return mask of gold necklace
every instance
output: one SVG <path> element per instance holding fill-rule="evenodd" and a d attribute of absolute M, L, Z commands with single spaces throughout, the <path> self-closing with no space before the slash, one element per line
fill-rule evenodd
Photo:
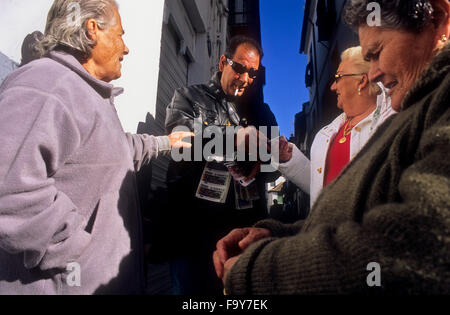
<path fill-rule="evenodd" d="M 353 127 L 348 128 L 350 124 L 350 120 L 348 120 L 344 128 L 344 134 L 343 136 L 339 141 L 340 144 L 344 144 L 347 140 L 347 137 L 350 135 L 353 128 Z"/>

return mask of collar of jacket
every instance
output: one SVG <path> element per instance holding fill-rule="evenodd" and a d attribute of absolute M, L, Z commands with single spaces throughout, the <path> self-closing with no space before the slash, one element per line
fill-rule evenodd
<path fill-rule="evenodd" d="M 124 92 L 124 88 L 116 88 L 111 84 L 97 79 L 90 74 L 81 64 L 75 57 L 68 53 L 63 51 L 51 51 L 48 56 L 51 59 L 63 65 L 71 70 L 77 74 L 86 82 L 98 93 L 104 98 L 108 98 L 110 99 L 116 97 Z"/>
<path fill-rule="evenodd" d="M 448 41 L 446 45 L 442 49 L 432 60 L 430 66 L 424 72 L 412 88 L 407 94 L 402 104 L 402 110 L 404 110 L 415 104 L 417 100 L 428 93 L 431 85 L 438 86 L 441 82 L 443 78 L 449 73 L 450 69 L 450 41 Z"/>
<path fill-rule="evenodd" d="M 223 109 L 227 111 L 230 119 L 233 124 L 238 125 L 240 124 L 240 117 L 236 110 L 236 106 L 234 101 L 228 99 L 222 88 L 221 83 L 221 78 L 222 74 L 219 70 L 213 74 L 213 75 L 210 81 L 207 86 L 208 90 L 212 97 L 216 99 L 223 107 Z"/>
<path fill-rule="evenodd" d="M 377 105 L 376 109 L 372 112 L 365 118 L 353 127 L 356 128 L 364 128 L 365 126 L 370 124 L 370 131 L 372 131 L 376 128 L 379 123 L 380 118 L 384 120 L 387 116 L 389 116 L 396 112 L 394 112 L 391 106 L 390 99 L 387 94 L 386 90 L 382 84 L 378 84 L 383 92 L 377 97 Z M 321 131 L 328 136 L 332 136 L 338 133 L 340 128 L 345 124 L 348 119 L 347 115 L 344 113 L 342 113 L 330 124 L 322 129 Z"/>
<path fill-rule="evenodd" d="M 222 74 L 219 70 L 213 74 L 213 75 L 207 86 L 208 86 L 208 90 L 211 95 L 215 98 L 220 100 L 224 99 L 228 99 L 222 88 L 221 83 L 221 78 Z"/>
<path fill-rule="evenodd" d="M 324 127 L 320 132 L 324 134 L 329 137 L 331 137 L 338 133 L 341 127 L 346 123 L 348 119 L 346 114 L 344 113 L 343 113 L 337 117 L 332 123 Z M 374 120 L 378 120 L 376 116 L 379 111 L 379 107 L 373 111 L 373 112 L 361 121 L 356 125 L 353 127 L 355 128 L 357 127 L 362 128 L 363 126 L 374 122 Z"/>

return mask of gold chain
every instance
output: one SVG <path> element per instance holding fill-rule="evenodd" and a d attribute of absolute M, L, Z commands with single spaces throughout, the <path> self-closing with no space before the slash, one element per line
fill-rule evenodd
<path fill-rule="evenodd" d="M 349 136 L 350 135 L 353 128 L 350 124 L 350 119 L 349 121 L 348 119 L 347 122 L 344 128 L 343 136 L 339 141 L 340 144 L 344 144 L 347 140 L 347 136 Z M 350 125 L 350 129 L 349 127 L 348 129 L 349 126 Z"/>

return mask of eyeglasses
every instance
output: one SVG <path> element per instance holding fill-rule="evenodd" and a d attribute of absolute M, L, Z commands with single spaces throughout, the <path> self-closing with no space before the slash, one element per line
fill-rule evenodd
<path fill-rule="evenodd" d="M 359 73 L 357 74 L 335 74 L 335 82 L 337 83 L 342 77 L 349 76 L 355 76 L 364 75 L 367 73 Z"/>
<path fill-rule="evenodd" d="M 227 61 L 228 63 L 236 73 L 241 74 L 248 73 L 248 74 L 251 79 L 255 79 L 256 78 L 258 74 L 258 70 L 254 69 L 253 68 L 249 69 L 243 65 L 239 63 L 228 58 L 227 57 Z"/>

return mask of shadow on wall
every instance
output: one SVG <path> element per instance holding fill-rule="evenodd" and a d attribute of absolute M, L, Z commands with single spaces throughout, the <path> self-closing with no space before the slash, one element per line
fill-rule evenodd
<path fill-rule="evenodd" d="M 141 233 L 141 217 L 137 210 L 136 199 L 128 197 L 135 195 L 129 190 L 134 189 L 134 184 L 135 178 L 134 173 L 128 172 L 123 181 L 119 193 L 118 208 L 120 216 L 122 217 L 124 226 L 130 236 L 131 244 L 131 250 L 129 254 L 123 258 L 120 264 L 118 275 L 108 283 L 97 288 L 94 295 L 126 294 L 128 295 L 141 294 L 144 292 L 144 283 L 145 279 L 142 261 L 143 259 L 142 253 L 143 253 Z M 135 209 L 136 213 L 129 213 Z M 139 282 L 143 285 L 139 288 Z"/>
<path fill-rule="evenodd" d="M 153 264 L 159 264 L 164 263 L 167 259 L 167 252 L 166 243 L 164 240 L 165 227 L 163 225 L 163 217 L 168 205 L 168 192 L 165 184 L 167 175 L 168 157 L 160 157 L 152 161 L 149 165 L 142 167 L 140 171 L 136 174 L 138 188 L 140 205 L 143 219 L 143 228 L 144 242 L 146 249 L 146 262 Z M 158 136 L 162 135 L 155 119 L 149 112 L 146 118 L 146 123 L 140 122 L 137 130 L 139 134 L 148 134 Z"/>

